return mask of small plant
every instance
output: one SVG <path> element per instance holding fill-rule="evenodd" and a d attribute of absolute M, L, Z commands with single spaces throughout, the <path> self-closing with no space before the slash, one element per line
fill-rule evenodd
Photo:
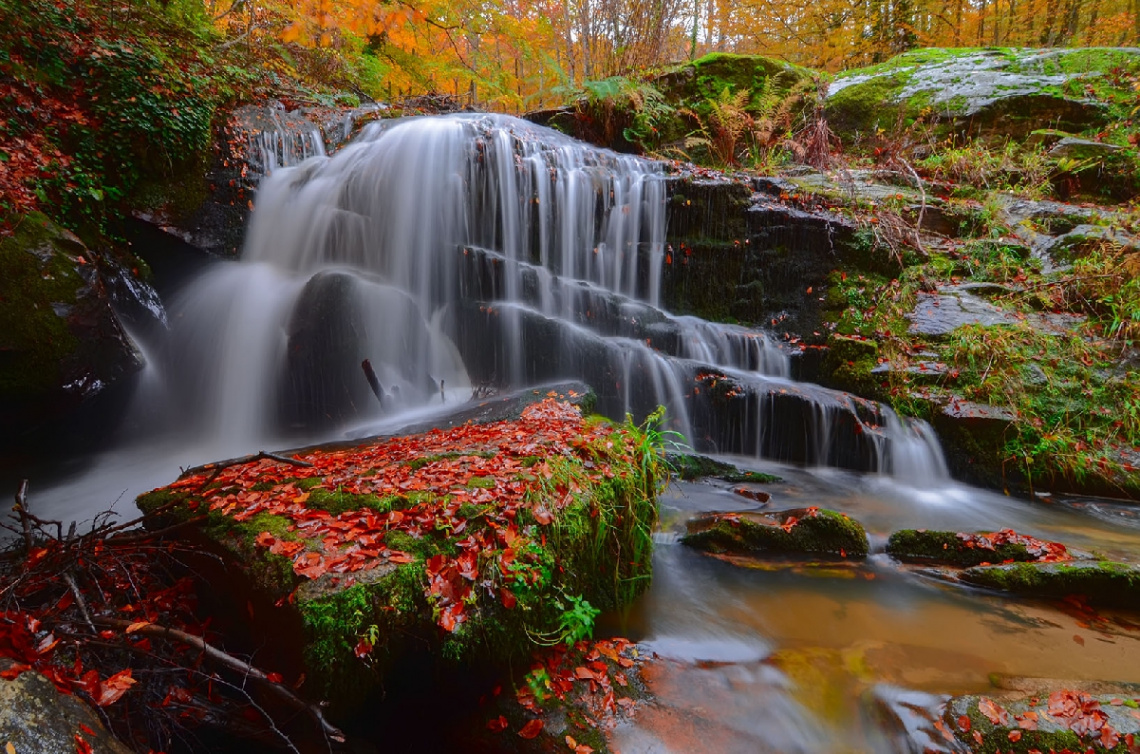
<path fill-rule="evenodd" d="M 596 617 L 600 614 L 600 610 L 593 607 L 583 596 L 563 594 L 561 599 L 555 599 L 554 604 L 561 612 L 558 627 L 548 633 L 527 632 L 533 642 L 545 646 L 554 646 L 560 644 L 572 646 L 579 641 L 590 638 L 593 632 Z"/>

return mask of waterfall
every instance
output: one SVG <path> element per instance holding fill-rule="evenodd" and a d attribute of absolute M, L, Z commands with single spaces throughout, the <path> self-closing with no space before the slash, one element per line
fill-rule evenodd
<path fill-rule="evenodd" d="M 277 167 L 260 185 L 242 262 L 220 266 L 191 285 L 174 305 L 170 363 L 188 422 L 247 449 L 256 438 L 331 429 L 443 401 L 465 401 L 475 383 L 519 387 L 564 378 L 580 378 L 596 390 L 600 413 L 640 417 L 665 404 L 672 427 L 700 450 L 757 454 L 811 464 L 828 464 L 922 478 L 942 459 L 926 425 L 905 424 L 873 403 L 790 379 L 789 355 L 762 332 L 670 314 L 660 307 L 661 272 L 665 254 L 666 180 L 661 163 L 598 149 L 509 116 L 479 114 L 408 119 L 370 124 L 350 145 L 328 158 L 317 142 L 288 143 L 280 134 L 260 134 L 265 163 Z M 382 403 L 373 396 L 360 368 L 369 359 L 382 386 Z"/>

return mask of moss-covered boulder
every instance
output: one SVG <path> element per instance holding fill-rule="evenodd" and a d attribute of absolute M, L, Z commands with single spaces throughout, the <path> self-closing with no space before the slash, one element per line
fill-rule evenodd
<path fill-rule="evenodd" d="M 830 127 L 847 141 L 911 123 L 921 117 L 940 123 L 941 130 L 961 136 L 1006 137 L 1024 138 L 1036 129 L 1053 128 L 1075 133 L 1105 125 L 1111 116 L 1106 102 L 1117 86 L 1106 74 L 1117 68 L 1133 70 L 1140 67 L 1140 50 L 1120 48 L 1053 49 L 965 48 L 961 49 L 925 49 L 908 52 L 876 66 L 843 72 L 831 83 L 825 108 Z"/>
<path fill-rule="evenodd" d="M 887 541 L 886 552 L 897 560 L 908 563 L 939 564 L 966 567 L 1007 562 L 1070 561 L 1071 555 L 1063 544 L 1040 540 L 1008 530 L 992 533 L 970 533 L 910 529 L 894 532 Z"/>
<path fill-rule="evenodd" d="M 742 470 L 735 466 L 703 455 L 687 454 L 669 455 L 668 462 L 674 475 L 683 480 L 693 480 L 705 478 L 714 478 L 735 483 L 777 483 L 783 481 L 779 476 L 748 470 Z"/>
<path fill-rule="evenodd" d="M 8 439 L 15 439 L 22 430 L 63 415 L 142 366 L 142 358 L 124 330 L 112 306 L 111 295 L 100 268 L 101 255 L 87 248 L 76 236 L 36 212 L 16 220 L 14 234 L 0 240 L 0 422 Z"/>
<path fill-rule="evenodd" d="M 866 534 L 861 524 L 842 513 L 813 507 L 766 513 L 720 513 L 696 519 L 689 524 L 689 532 L 681 541 L 686 545 L 709 553 L 760 556 L 789 556 L 806 555 L 858 559 L 866 557 L 869 548 Z"/>
<path fill-rule="evenodd" d="M 1133 740 L 1140 732 L 1140 720 L 1135 713 L 1139 703 L 1136 699 L 1094 695 L 1072 690 L 1063 689 L 1030 697 L 1014 699 L 972 695 L 952 698 L 946 706 L 940 726 L 966 751 L 990 754 L 1001 752 L 1086 752 L 1123 754 L 1134 750 Z"/>
<path fill-rule="evenodd" d="M 651 152 L 683 140 L 707 127 L 715 103 L 731 104 L 753 118 L 770 117 L 785 109 L 794 113 L 815 99 L 814 72 L 779 60 L 756 55 L 712 53 L 701 58 L 674 67 L 648 80 L 639 81 L 618 77 L 587 83 L 573 103 L 565 107 L 534 112 L 524 116 L 534 122 L 561 130 L 577 138 L 624 152 Z"/>
<path fill-rule="evenodd" d="M 656 491 L 661 479 L 658 450 L 638 428 L 584 420 L 576 407 L 550 399 L 526 408 L 518 420 L 437 430 L 421 435 L 299 451 L 291 463 L 269 456 L 192 469 L 174 484 L 139 497 L 143 511 L 161 511 L 160 520 L 195 521 L 187 534 L 222 554 L 264 605 L 272 605 L 275 636 L 299 636 L 307 688 L 344 708 L 360 702 L 402 655 L 427 652 L 446 660 L 469 663 L 523 658 L 536 646 L 586 637 L 598 610 L 622 607 L 649 585 Z"/>
<path fill-rule="evenodd" d="M 1085 562 L 1079 561 L 1070 563 L 1045 562 L 1023 563 L 972 567 L 964 571 L 960 578 L 966 583 L 1026 596 L 1059 599 L 1074 595 L 1085 597 L 1091 605 L 1140 609 L 1140 567 L 1131 564 L 1099 561 Z"/>

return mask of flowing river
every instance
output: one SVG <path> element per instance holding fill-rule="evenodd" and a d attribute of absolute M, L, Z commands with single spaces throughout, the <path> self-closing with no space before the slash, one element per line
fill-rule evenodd
<path fill-rule="evenodd" d="M 261 185 L 242 261 L 213 263 L 166 303 L 171 327 L 139 338 L 148 362 L 126 421 L 132 438 L 95 457 L 33 476 L 33 503 L 43 517 L 84 520 L 115 503 L 129 517 L 135 494 L 174 480 L 180 467 L 248 453 L 396 429 L 455 409 L 483 388 L 503 389 L 574 377 L 592 385 L 600 414 L 641 417 L 663 404 L 671 427 L 695 449 L 785 478 L 767 487 L 773 510 L 814 505 L 844 511 L 867 526 L 875 555 L 859 566 L 800 563 L 746 568 L 702 556 L 675 544 L 686 519 L 701 511 L 750 509 L 758 506 L 717 483 L 677 483 L 664 495 L 653 586 L 625 617 L 610 617 L 605 629 L 627 633 L 664 658 L 652 684 L 659 704 L 615 733 L 622 752 L 693 751 L 910 751 L 900 732 L 948 694 L 985 691 L 994 675 L 1140 682 L 1140 633 L 1127 621 L 971 590 L 905 570 L 881 553 L 887 534 L 900 528 L 1015 530 L 1128 561 L 1140 557 L 1140 523 L 1130 508 L 1101 500 L 1020 501 L 952 481 L 932 429 L 873 403 L 790 378 L 789 356 L 763 332 L 671 314 L 659 305 L 661 270 L 667 258 L 667 178 L 659 164 L 596 149 L 506 116 L 473 115 L 413 119 L 370 126 L 341 152 L 275 170 Z M 382 397 L 378 402 L 360 368 L 364 358 L 373 366 Z M 893 709 L 892 724 L 875 710 Z"/>

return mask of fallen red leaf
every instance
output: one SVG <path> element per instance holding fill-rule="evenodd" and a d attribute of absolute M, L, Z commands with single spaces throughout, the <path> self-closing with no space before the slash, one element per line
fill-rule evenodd
<path fill-rule="evenodd" d="M 543 731 L 544 723 L 542 719 L 538 718 L 528 721 L 518 733 L 519 736 L 528 740 L 536 738 Z"/>

